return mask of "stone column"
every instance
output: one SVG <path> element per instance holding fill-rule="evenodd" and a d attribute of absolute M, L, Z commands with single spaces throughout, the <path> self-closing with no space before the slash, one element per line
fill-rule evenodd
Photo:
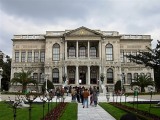
<path fill-rule="evenodd" d="M 90 66 L 88 66 L 88 85 L 90 85 Z"/>
<path fill-rule="evenodd" d="M 67 80 L 68 75 L 67 70 L 67 66 L 65 64 L 65 70 L 66 80 L 66 84 L 67 82 L 68 78 Z"/>
<path fill-rule="evenodd" d="M 76 41 L 76 57 L 78 60 L 78 50 L 79 52 L 78 47 L 78 41 Z"/>
<path fill-rule="evenodd" d="M 90 42 L 88 40 L 88 59 L 90 59 Z"/>
<path fill-rule="evenodd" d="M 34 62 L 34 50 L 32 50 L 32 62 Z M 46 55 L 45 56 L 46 58 Z"/>
<path fill-rule="evenodd" d="M 20 49 L 19 54 L 19 62 L 21 62 L 21 57 L 22 51 Z"/>
<path fill-rule="evenodd" d="M 100 66 L 99 67 L 99 92 L 102 93 L 102 88 L 101 84 L 102 84 L 100 76 L 102 71 L 101 69 L 103 68 Z"/>
<path fill-rule="evenodd" d="M 39 57 L 38 55 L 39 59 L 38 62 L 41 62 L 41 51 L 40 50 L 38 51 Z"/>
<path fill-rule="evenodd" d="M 79 66 L 77 64 L 76 69 L 76 79 L 75 84 L 78 85 L 79 85 L 79 72 L 78 68 Z"/>
<path fill-rule="evenodd" d="M 101 66 L 99 66 L 99 84 L 101 81 L 101 77 L 100 79 L 101 71 Z"/>
<path fill-rule="evenodd" d="M 67 76 L 67 66 L 65 64 L 65 72 L 64 72 Z"/>
<path fill-rule="evenodd" d="M 65 46 L 64 55 L 65 53 L 64 57 L 65 56 L 64 60 L 67 60 L 67 41 L 64 41 Z"/>
<path fill-rule="evenodd" d="M 102 46 L 101 41 L 99 41 L 99 56 L 100 60 L 102 55 L 100 54 L 102 54 L 101 49 L 102 48 L 101 44 Z"/>
<path fill-rule="evenodd" d="M 47 69 L 48 72 L 45 74 L 48 74 L 48 81 L 49 79 L 52 83 L 52 70 L 50 66 L 48 66 Z"/>
<path fill-rule="evenodd" d="M 28 57 L 28 51 L 25 51 L 25 62 L 29 62 L 27 61 Z"/>

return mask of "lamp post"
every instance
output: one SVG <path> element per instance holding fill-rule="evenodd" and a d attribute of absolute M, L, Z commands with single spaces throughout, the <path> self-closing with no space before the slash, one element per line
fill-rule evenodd
<path fill-rule="evenodd" d="M 150 114 L 151 104 L 152 100 L 152 96 L 153 92 L 152 94 L 153 90 L 153 87 L 152 86 L 148 88 L 151 88 L 149 89 L 151 97 L 150 95 L 150 103 L 149 112 Z"/>
<path fill-rule="evenodd" d="M 0 92 L 1 90 L 1 82 L 3 70 L 0 66 Z"/>
<path fill-rule="evenodd" d="M 20 103 L 20 100 L 18 96 L 16 100 L 16 96 L 15 98 L 15 102 L 12 104 L 11 105 L 13 109 L 13 119 L 16 120 L 17 114 L 17 108 Z M 8 97 L 10 102 L 11 103 L 12 103 L 12 99 L 11 101 L 10 97 Z"/>
<path fill-rule="evenodd" d="M 39 96 L 39 97 L 43 104 L 43 120 L 44 118 L 44 113 L 45 103 L 47 100 L 46 101 L 44 94 L 43 97 Z"/>
<path fill-rule="evenodd" d="M 135 89 L 135 94 L 137 97 L 137 111 L 138 109 L 138 95 L 139 89 L 138 85 Z"/>
<path fill-rule="evenodd" d="M 123 92 L 123 85 L 125 74 L 123 72 L 121 75 L 121 88 L 120 101 L 120 105 L 121 103 L 121 99 Z"/>
<path fill-rule="evenodd" d="M 48 93 L 47 89 L 48 90 L 47 82 L 49 74 L 43 74 L 45 73 L 41 74 L 44 76 L 45 84 L 46 82 L 45 87 L 45 93 L 47 94 Z"/>
<path fill-rule="evenodd" d="M 30 106 L 29 107 L 29 120 L 31 120 L 31 113 L 32 105 L 33 101 L 38 97 L 36 95 L 28 94 L 26 94 L 26 99 L 28 102 Z"/>

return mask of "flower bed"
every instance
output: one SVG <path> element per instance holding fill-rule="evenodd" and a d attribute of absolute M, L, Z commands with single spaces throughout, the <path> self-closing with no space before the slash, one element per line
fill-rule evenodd
<path fill-rule="evenodd" d="M 47 114 L 44 118 L 44 119 L 41 120 L 58 120 L 60 118 L 64 111 L 66 107 L 67 103 L 65 102 L 60 102 L 55 108 L 48 113 Z"/>
<path fill-rule="evenodd" d="M 136 108 L 131 107 L 118 103 L 109 103 L 112 105 L 125 111 L 129 113 L 132 113 L 136 115 L 137 117 L 138 115 L 138 118 L 145 120 L 160 120 L 160 117 L 150 113 L 146 111 L 140 110 L 134 109 Z"/>

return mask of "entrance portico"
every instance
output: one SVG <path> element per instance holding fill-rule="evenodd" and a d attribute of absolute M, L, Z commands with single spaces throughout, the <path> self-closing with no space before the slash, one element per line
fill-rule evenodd
<path fill-rule="evenodd" d="M 98 84 L 99 74 L 99 67 L 97 66 L 68 66 L 67 69 L 68 84 L 84 85 L 89 85 L 94 84 L 92 85 Z"/>

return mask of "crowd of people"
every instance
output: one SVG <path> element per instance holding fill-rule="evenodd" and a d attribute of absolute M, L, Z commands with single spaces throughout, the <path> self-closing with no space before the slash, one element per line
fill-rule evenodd
<path fill-rule="evenodd" d="M 88 89 L 83 86 L 84 87 L 78 86 L 80 87 L 75 86 L 77 87 L 71 87 L 71 86 L 68 88 L 64 88 L 67 89 L 68 89 L 68 91 L 71 96 L 71 100 L 74 102 L 82 103 L 83 107 L 84 109 L 84 107 L 88 107 L 89 101 L 89 97 L 90 99 L 90 105 L 97 107 L 95 106 L 97 106 L 98 96 L 98 88 L 96 86 L 88 88 Z"/>
<path fill-rule="evenodd" d="M 71 95 L 71 101 L 74 102 L 82 103 L 84 109 L 85 107 L 88 108 L 89 102 L 90 100 L 90 104 L 91 106 L 95 106 L 95 107 L 97 106 L 98 96 L 99 90 L 97 86 L 89 87 L 91 88 L 86 88 L 83 86 L 84 87 L 78 86 L 80 87 L 76 86 L 75 87 L 69 86 L 61 87 L 63 86 L 59 87 L 55 87 L 57 88 L 51 90 L 50 92 L 53 94 L 55 94 L 53 95 L 58 97 L 56 98 L 64 98 L 64 96 L 65 92 L 67 96 L 70 95 Z"/>

